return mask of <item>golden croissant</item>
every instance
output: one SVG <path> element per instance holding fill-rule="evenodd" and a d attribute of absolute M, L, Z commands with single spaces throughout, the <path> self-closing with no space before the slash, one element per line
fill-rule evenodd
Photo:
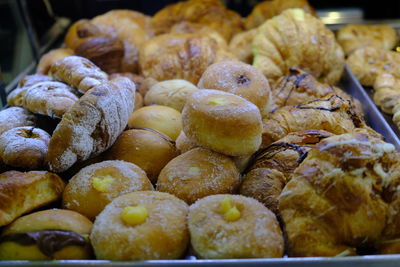
<path fill-rule="evenodd" d="M 334 34 L 326 28 L 322 21 L 306 13 L 301 9 L 287 9 L 279 15 L 267 21 L 258 28 L 258 32 L 254 38 L 253 43 L 253 48 L 254 58 L 253 65 L 263 73 L 269 80 L 271 84 L 282 76 L 288 75 L 291 67 L 298 67 L 310 73 L 320 81 L 330 84 L 334 84 L 338 82 L 341 76 L 345 64 L 343 51 L 339 44 L 336 42 Z"/>

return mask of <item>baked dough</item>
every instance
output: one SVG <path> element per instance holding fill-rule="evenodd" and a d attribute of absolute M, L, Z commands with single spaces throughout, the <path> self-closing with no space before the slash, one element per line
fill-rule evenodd
<path fill-rule="evenodd" d="M 0 135 L 5 132 L 13 128 L 27 126 L 34 126 L 35 124 L 36 119 L 34 115 L 28 111 L 20 107 L 10 107 L 0 111 Z"/>

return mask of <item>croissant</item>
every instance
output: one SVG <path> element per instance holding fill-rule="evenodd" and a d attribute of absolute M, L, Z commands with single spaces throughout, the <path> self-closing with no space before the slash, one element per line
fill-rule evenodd
<path fill-rule="evenodd" d="M 181 78 L 196 84 L 207 67 L 215 62 L 224 60 L 235 59 L 235 57 L 224 49 L 224 47 L 220 47 L 216 41 L 207 35 L 199 33 L 171 33 L 157 36 L 154 38 L 145 42 L 140 52 L 140 66 L 144 76 L 153 78 L 159 81 Z"/>
<path fill-rule="evenodd" d="M 240 188 L 240 193 L 246 196 L 252 197 L 259 201 L 276 214 L 279 214 L 278 205 L 278 198 L 283 188 L 290 179 L 293 172 L 306 157 L 309 150 L 316 144 L 325 138 L 333 135 L 329 132 L 317 130 L 305 130 L 288 134 L 287 136 L 256 152 L 251 160 L 242 184 Z"/>
<path fill-rule="evenodd" d="M 337 39 L 339 43 L 342 47 L 346 55 L 350 54 L 354 51 L 359 48 L 368 46 L 372 47 L 381 48 L 387 50 L 391 50 L 395 46 L 397 41 L 396 34 L 394 29 L 388 25 L 356 25 L 350 24 L 340 29 L 337 33 Z"/>
<path fill-rule="evenodd" d="M 256 28 L 251 30 L 239 33 L 235 35 L 234 35 L 229 44 L 229 48 L 230 52 L 236 56 L 239 60 L 249 64 L 252 64 L 253 59 L 252 44 L 253 39 L 257 32 Z"/>
<path fill-rule="evenodd" d="M 301 9 L 288 9 L 277 16 L 267 21 L 258 28 L 258 32 L 254 38 L 253 43 L 253 48 L 254 58 L 253 65 L 263 73 L 269 80 L 272 83 L 284 75 L 288 75 L 290 67 L 298 67 L 310 73 L 320 81 L 330 84 L 334 84 L 338 82 L 342 74 L 345 62 L 344 58 L 344 54 L 340 46 L 336 41 L 334 35 L 330 30 L 326 28 L 322 21 L 306 13 Z"/>
<path fill-rule="evenodd" d="M 50 66 L 56 61 L 62 58 L 73 55 L 73 51 L 71 49 L 67 48 L 58 48 L 49 51 L 41 57 L 36 69 L 36 73 L 46 75 L 50 69 Z"/>
<path fill-rule="evenodd" d="M 363 47 L 356 50 L 348 57 L 347 62 L 348 65 L 351 70 L 358 79 L 362 85 L 369 86 L 373 86 L 377 76 L 384 72 L 387 73 L 393 74 L 400 77 L 400 54 L 396 52 L 392 51 L 388 51 L 381 48 L 369 47 Z"/>
<path fill-rule="evenodd" d="M 257 4 L 253 9 L 249 16 L 245 20 L 244 25 L 247 30 L 255 28 L 263 24 L 266 20 L 278 15 L 283 11 L 287 9 L 294 8 L 302 8 L 306 12 L 314 16 L 317 15 L 315 11 L 310 5 L 307 0 L 268 0 Z"/>
<path fill-rule="evenodd" d="M 162 9 L 155 14 L 152 19 L 152 23 L 156 34 L 168 33 L 173 25 L 184 21 L 196 23 L 208 26 L 218 32 L 224 37 L 226 41 L 229 41 L 233 35 L 241 31 L 243 27 L 240 15 L 233 11 L 227 9 L 221 1 L 217 0 L 190 0 L 176 3 L 168 6 Z"/>
<path fill-rule="evenodd" d="M 279 210 L 284 223 L 284 228 L 287 235 L 289 256 L 301 257 L 308 256 L 337 256 L 356 255 L 366 248 L 378 248 L 383 232 L 386 227 L 386 218 L 391 217 L 386 199 L 383 195 L 384 187 L 395 175 L 396 179 L 400 178 L 398 169 L 400 156 L 393 146 L 365 132 L 359 131 L 330 137 L 323 140 L 308 152 L 308 156 L 295 171 L 292 177 L 283 190 L 279 197 Z"/>
<path fill-rule="evenodd" d="M 356 128 L 366 127 L 365 123 L 361 117 L 355 112 L 354 107 L 350 100 L 347 100 L 337 95 L 332 95 L 326 98 L 314 100 L 307 103 L 293 106 L 286 106 L 279 109 L 272 113 L 270 117 L 265 118 L 263 121 L 263 139 L 261 147 L 265 147 L 273 142 L 282 138 L 292 132 L 300 131 L 308 129 L 324 130 L 336 134 L 341 134 L 353 131 Z"/>

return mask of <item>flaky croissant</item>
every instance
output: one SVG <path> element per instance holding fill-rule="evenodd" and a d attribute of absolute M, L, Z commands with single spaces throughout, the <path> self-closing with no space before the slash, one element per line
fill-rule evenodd
<path fill-rule="evenodd" d="M 354 51 L 359 48 L 369 46 L 378 48 L 382 48 L 386 50 L 391 50 L 395 46 L 397 41 L 396 34 L 394 29 L 388 25 L 358 25 L 350 24 L 340 29 L 337 33 L 337 39 L 347 56 Z"/>
<path fill-rule="evenodd" d="M 229 48 L 230 52 L 236 56 L 239 60 L 249 64 L 252 64 L 253 59 L 252 44 L 255 34 L 256 36 L 257 30 L 253 29 L 251 30 L 239 33 L 235 35 L 234 35 L 229 44 Z"/>
<path fill-rule="evenodd" d="M 356 50 L 348 57 L 347 62 L 348 65 L 351 70 L 358 79 L 362 85 L 369 86 L 373 86 L 378 75 L 382 73 L 390 73 L 400 77 L 400 53 L 384 50 L 386 49 L 371 47 L 363 47 Z"/>
<path fill-rule="evenodd" d="M 329 132 L 317 130 L 305 130 L 288 134 L 287 136 L 256 152 L 250 162 L 245 175 L 244 180 L 240 188 L 240 193 L 247 196 L 255 198 L 275 213 L 279 215 L 278 204 L 278 198 L 283 188 L 290 179 L 295 169 L 306 157 L 309 150 L 316 144 L 325 138 L 333 135 Z"/>
<path fill-rule="evenodd" d="M 217 0 L 191 0 L 187 1 L 182 1 L 168 6 L 160 10 L 153 16 L 152 21 L 156 34 L 161 34 L 170 32 L 171 27 L 180 22 L 185 21 L 205 25 L 217 31 L 228 41 L 230 40 L 233 35 L 241 31 L 243 27 L 240 15 L 233 11 L 227 9 L 221 1 Z"/>
<path fill-rule="evenodd" d="M 264 23 L 268 19 L 280 14 L 284 10 L 292 8 L 302 8 L 306 12 L 311 14 L 315 16 L 316 14 L 315 10 L 310 6 L 307 0 L 268 0 L 260 3 L 256 5 L 249 16 L 245 20 L 244 25 L 247 30 L 255 28 Z"/>
<path fill-rule="evenodd" d="M 398 169 L 400 156 L 393 146 L 365 132 L 359 131 L 326 138 L 309 151 L 308 156 L 295 171 L 291 179 L 285 187 L 279 197 L 279 208 L 288 240 L 288 256 L 337 256 L 355 255 L 365 248 L 377 248 L 381 242 L 382 234 L 386 226 L 386 218 L 391 216 L 383 193 L 385 185 L 393 178 L 399 179 L 400 175 Z"/>
<path fill-rule="evenodd" d="M 278 109 L 269 116 L 263 120 L 263 141 L 261 147 L 265 147 L 273 142 L 282 138 L 292 132 L 300 131 L 310 129 L 324 130 L 336 134 L 341 134 L 353 131 L 356 128 L 366 127 L 364 120 L 355 112 L 354 106 L 351 101 L 343 98 L 337 95 L 331 95 L 324 99 L 319 99 L 311 101 L 306 104 L 302 104 L 293 106 L 286 106 Z"/>
<path fill-rule="evenodd" d="M 326 28 L 322 21 L 306 13 L 301 9 L 288 9 L 281 13 L 280 15 L 268 20 L 258 28 L 258 32 L 254 38 L 253 43 L 253 48 L 254 58 L 253 65 L 263 73 L 269 80 L 272 83 L 281 77 L 288 74 L 290 67 L 298 67 L 310 73 L 320 81 L 332 84 L 339 82 L 344 66 L 344 54 L 342 49 L 335 39 L 334 35 L 330 30 Z"/>
<path fill-rule="evenodd" d="M 159 81 L 180 78 L 196 84 L 207 67 L 216 62 L 224 60 L 235 59 L 235 57 L 218 44 L 214 39 L 205 34 L 199 33 L 171 33 L 157 36 L 150 40 L 144 43 L 140 52 L 140 65 L 142 72 L 145 77 L 151 77 Z"/>

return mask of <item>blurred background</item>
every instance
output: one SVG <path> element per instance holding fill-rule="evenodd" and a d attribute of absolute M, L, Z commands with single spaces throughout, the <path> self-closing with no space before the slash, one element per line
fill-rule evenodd
<path fill-rule="evenodd" d="M 5 93 L 15 87 L 16 83 L 20 78 L 33 70 L 37 61 L 41 55 L 53 47 L 61 45 L 64 33 L 72 22 L 81 18 L 90 18 L 113 9 L 131 9 L 140 11 L 151 16 L 165 6 L 178 1 L 166 0 L 0 0 L 0 98 L 5 99 Z M 374 23 L 379 22 L 388 23 L 399 29 L 400 22 L 396 19 L 400 18 L 400 1 L 383 0 L 379 1 L 345 0 L 309 0 L 310 4 L 317 9 L 319 16 L 334 29 L 338 25 L 349 23 L 361 23 L 365 22 Z M 222 0 L 227 6 L 244 16 L 248 15 L 256 4 L 262 0 Z"/>

